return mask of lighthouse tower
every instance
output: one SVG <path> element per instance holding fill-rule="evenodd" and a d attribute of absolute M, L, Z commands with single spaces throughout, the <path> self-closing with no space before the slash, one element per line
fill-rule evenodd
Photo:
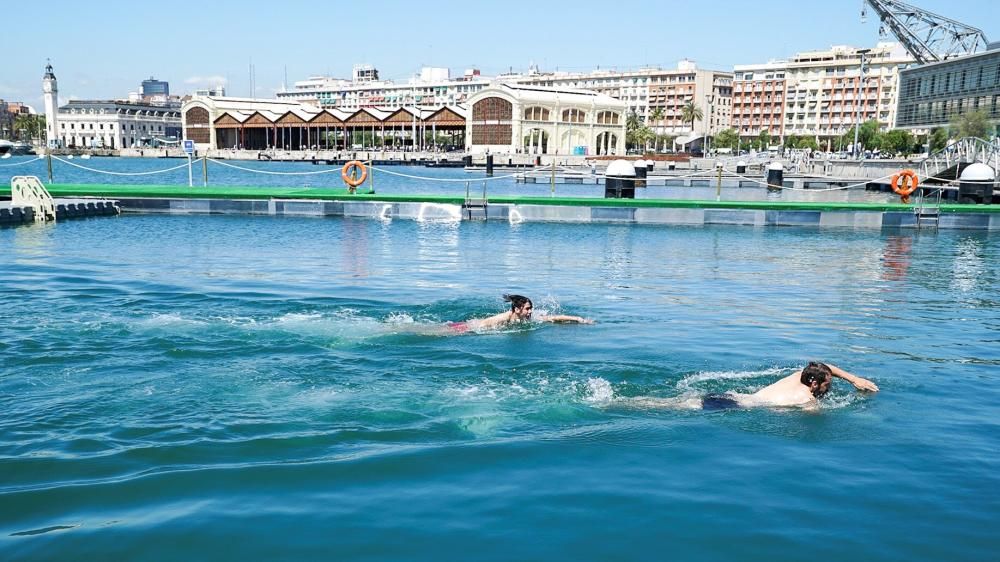
<path fill-rule="evenodd" d="M 52 66 L 49 62 L 46 67 L 46 71 L 43 80 L 43 88 L 46 124 L 46 146 L 51 149 L 61 147 L 58 125 L 58 95 L 57 80 L 53 72 Z"/>

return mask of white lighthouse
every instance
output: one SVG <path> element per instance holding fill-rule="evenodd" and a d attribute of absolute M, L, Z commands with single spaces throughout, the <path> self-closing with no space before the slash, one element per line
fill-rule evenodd
<path fill-rule="evenodd" d="M 46 67 L 46 71 L 43 80 L 43 88 L 46 124 L 46 146 L 51 149 L 61 147 L 61 142 L 59 136 L 58 121 L 58 93 L 57 80 L 53 72 L 50 62 Z"/>

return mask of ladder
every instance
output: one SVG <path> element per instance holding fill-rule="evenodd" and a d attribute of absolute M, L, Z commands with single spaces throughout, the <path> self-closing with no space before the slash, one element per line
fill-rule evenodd
<path fill-rule="evenodd" d="M 13 176 L 11 180 L 11 197 L 13 206 L 28 206 L 34 208 L 34 222 L 56 221 L 56 212 L 53 199 L 37 176 Z"/>
<path fill-rule="evenodd" d="M 486 194 L 486 183 L 484 180 L 483 185 L 483 193 L 481 198 L 473 198 L 470 193 L 470 184 L 466 181 L 466 194 L 465 199 L 462 205 L 462 216 L 468 220 L 488 220 L 488 200 Z"/>
<path fill-rule="evenodd" d="M 940 220 L 940 207 L 943 189 L 940 186 L 933 189 L 926 188 L 919 190 L 914 207 L 914 212 L 916 219 L 916 226 L 918 229 L 925 228 L 938 228 Z"/>

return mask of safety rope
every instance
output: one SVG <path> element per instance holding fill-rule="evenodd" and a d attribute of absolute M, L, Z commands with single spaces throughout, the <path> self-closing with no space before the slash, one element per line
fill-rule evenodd
<path fill-rule="evenodd" d="M 36 158 L 24 161 L 7 164 L 0 164 L 0 167 L 11 167 L 23 165 L 40 160 L 45 158 L 42 156 L 36 156 Z"/>
<path fill-rule="evenodd" d="M 53 159 L 77 168 L 97 173 L 116 176 L 144 176 L 164 173 L 174 171 L 188 166 L 188 162 L 178 166 L 166 169 L 146 172 L 116 172 L 92 168 L 80 165 L 53 155 Z M 192 163 L 201 161 L 200 158 Z"/>
<path fill-rule="evenodd" d="M 371 169 L 384 173 L 395 176 L 426 181 L 431 181 L 451 183 L 460 183 L 474 181 L 492 181 L 517 177 L 520 174 L 510 174 L 501 176 L 469 178 L 437 178 L 411 175 L 398 172 L 391 171 L 387 169 L 373 166 L 370 166 Z"/>

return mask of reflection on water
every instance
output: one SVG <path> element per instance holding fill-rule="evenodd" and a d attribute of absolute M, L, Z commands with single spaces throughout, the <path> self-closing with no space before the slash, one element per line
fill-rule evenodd
<path fill-rule="evenodd" d="M 897 281 L 904 280 L 910 267 L 910 257 L 913 240 L 913 235 L 893 235 L 887 237 L 882 260 L 883 266 L 883 279 L 888 280 Z"/>

